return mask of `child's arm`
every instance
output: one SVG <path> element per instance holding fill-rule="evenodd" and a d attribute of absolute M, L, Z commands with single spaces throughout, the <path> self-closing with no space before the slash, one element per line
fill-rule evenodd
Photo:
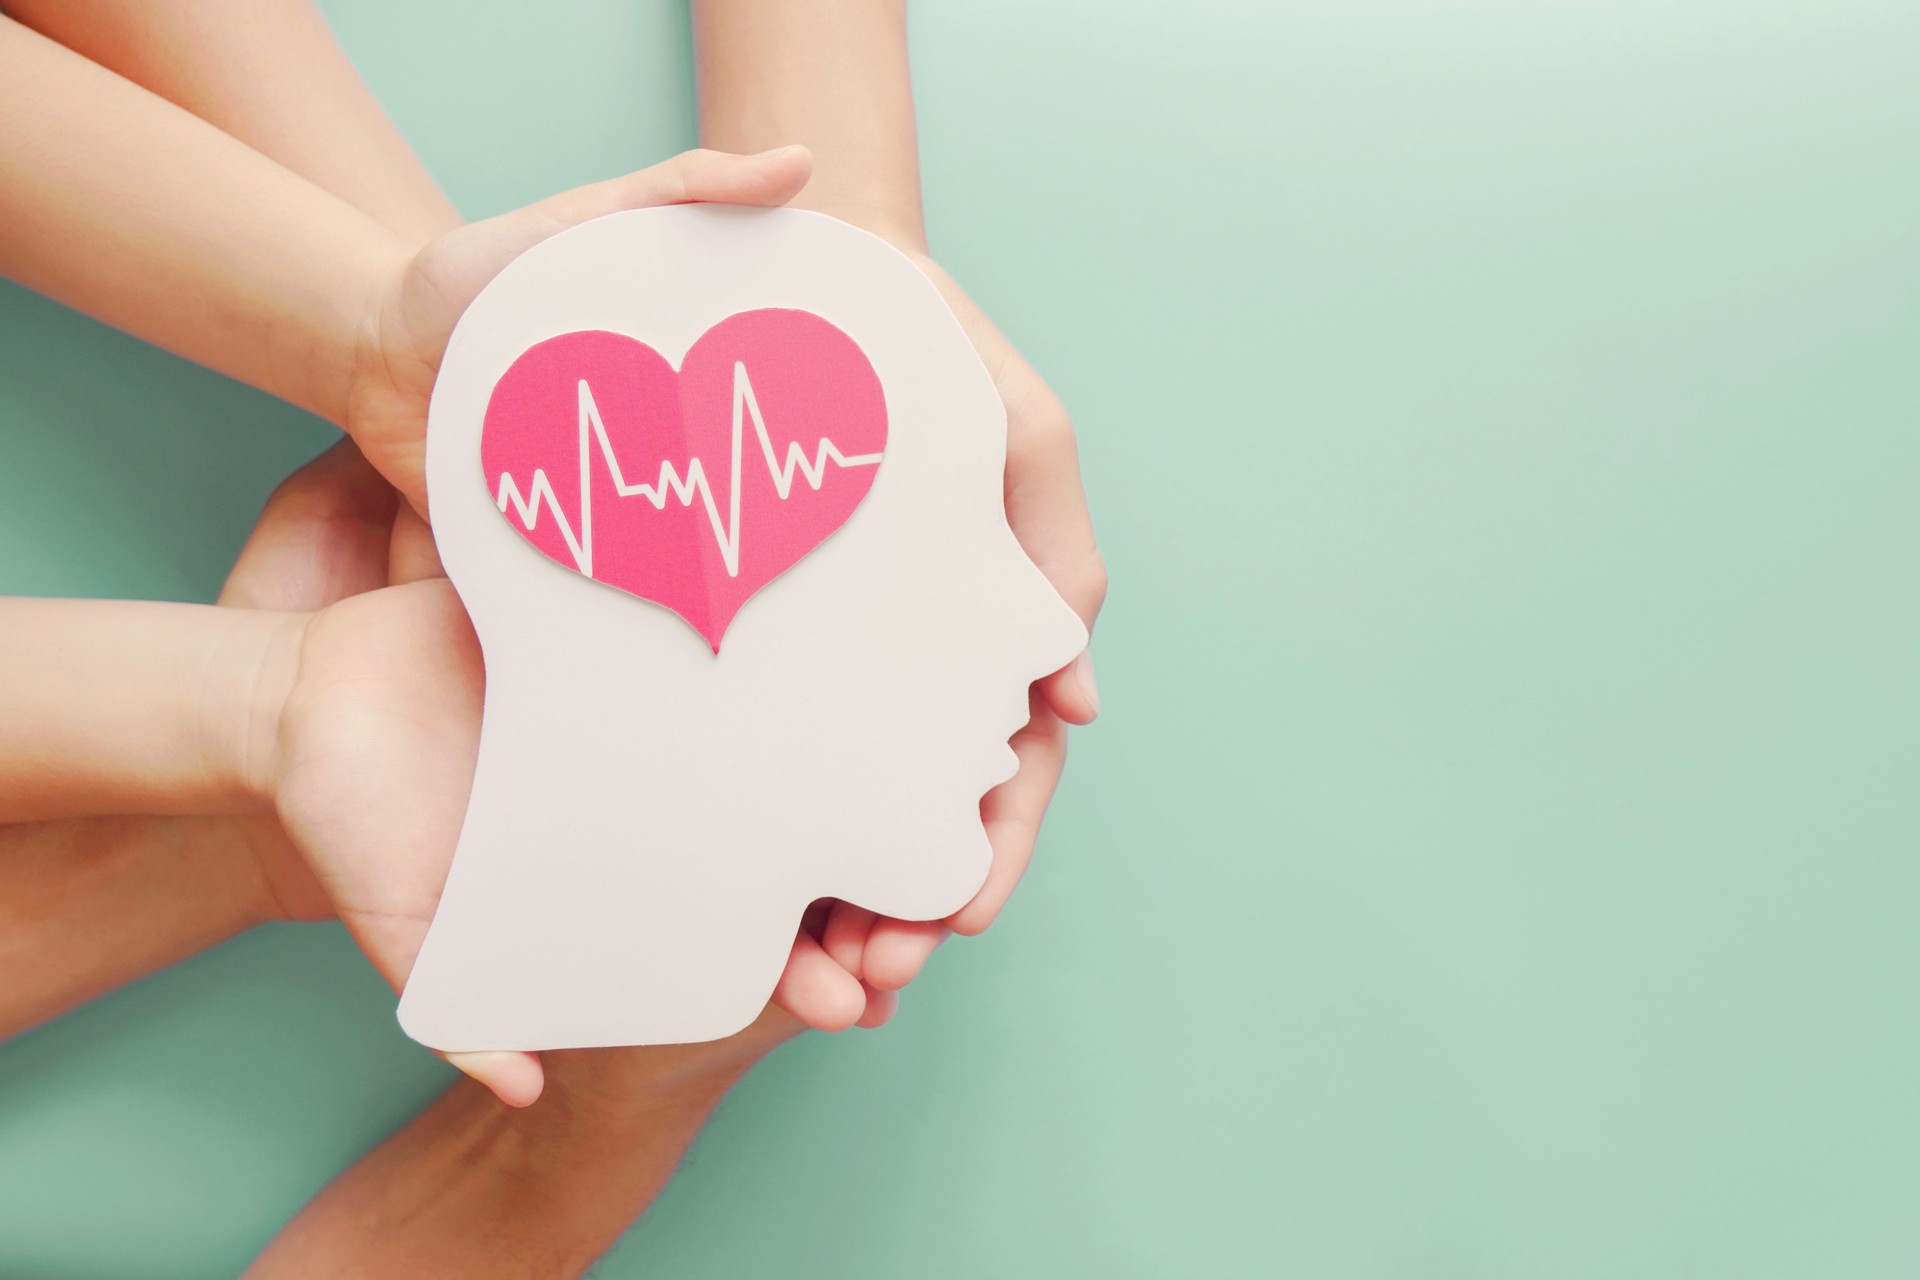
<path fill-rule="evenodd" d="M 449 233 L 420 249 L 355 208 L 202 121 L 16 22 L 0 18 L 0 272 L 155 343 L 313 410 L 342 426 L 415 508 L 424 511 L 424 415 L 435 372 L 454 324 L 472 297 L 521 251 L 578 222 L 623 209 L 688 201 L 782 205 L 806 183 L 811 163 L 800 147 L 748 158 L 696 152 Z"/>
<path fill-rule="evenodd" d="M 355 207 L 416 244 L 460 224 L 461 218 L 366 86 L 313 3 L 298 0 L 7 0 L 8 16 L 187 111 Z"/>
<path fill-rule="evenodd" d="M 373 219 L 213 127 L 13 21 L 0 18 L 0 272 L 113 325 L 340 422 L 377 283 L 402 269 L 411 246 Z"/>
<path fill-rule="evenodd" d="M 263 811 L 269 807 L 274 725 L 294 674 L 304 616 L 172 603 L 14 598 L 0 603 L 0 823 L 108 814 L 192 814 Z"/>
<path fill-rule="evenodd" d="M 808 146 L 815 158 L 815 177 L 794 204 L 828 213 L 880 235 L 904 249 L 925 251 L 915 121 L 906 41 L 906 0 L 865 0 L 861 3 L 793 3 L 788 0 L 693 0 L 701 144 L 726 151 L 742 145 L 752 151 L 796 141 Z"/>

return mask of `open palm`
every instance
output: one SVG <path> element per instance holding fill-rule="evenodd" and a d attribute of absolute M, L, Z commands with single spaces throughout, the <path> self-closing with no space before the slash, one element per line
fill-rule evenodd
<path fill-rule="evenodd" d="M 438 901 L 464 814 L 478 742 L 483 675 L 478 645 L 450 584 L 440 578 L 353 596 L 314 615 L 302 636 L 297 673 L 280 720 L 275 785 L 276 806 L 283 826 L 356 941 L 392 986 L 402 987 Z"/>

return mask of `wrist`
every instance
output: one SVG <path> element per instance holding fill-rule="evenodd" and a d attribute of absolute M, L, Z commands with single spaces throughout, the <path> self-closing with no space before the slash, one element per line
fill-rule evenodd
<path fill-rule="evenodd" d="M 862 198 L 855 195 L 813 191 L 809 189 L 794 200 L 792 206 L 826 214 L 876 235 L 909 256 L 926 256 L 927 242 L 918 202 L 905 205 L 886 198 Z"/>
<path fill-rule="evenodd" d="M 317 246 L 313 252 L 328 262 L 306 298 L 281 309 L 267 332 L 271 391 L 343 429 L 348 423 L 355 382 L 362 375 L 370 326 L 382 302 L 391 295 L 412 252 L 406 241 L 370 221 L 331 237 L 333 243 Z"/>
<path fill-rule="evenodd" d="M 599 1129 L 621 1133 L 645 1127 L 661 1114 L 711 1109 L 760 1060 L 804 1028 L 796 1019 L 770 1004 L 750 1026 L 722 1040 L 688 1044 L 634 1048 L 560 1051 L 544 1055 L 548 1077 L 547 1093 L 535 1111 L 571 1115 Z"/>
<path fill-rule="evenodd" d="M 231 779 L 231 788 L 253 808 L 272 808 L 281 762 L 282 719 L 298 677 L 301 648 L 312 615 L 258 612 L 245 615 L 235 623 L 237 652 L 217 655 L 213 677 L 217 687 L 207 694 L 208 701 L 218 699 L 235 708 L 233 715 L 214 718 L 218 727 L 206 749 Z"/>
<path fill-rule="evenodd" d="M 457 315 L 443 317 L 445 283 L 435 278 L 431 246 L 395 260 L 365 288 L 354 322 L 349 364 L 336 423 L 352 438 L 366 458 L 419 514 L 424 515 L 424 426 L 439 359 Z"/>

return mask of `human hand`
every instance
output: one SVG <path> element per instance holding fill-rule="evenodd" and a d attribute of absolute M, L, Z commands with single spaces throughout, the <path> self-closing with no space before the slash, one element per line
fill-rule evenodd
<path fill-rule="evenodd" d="M 350 441 L 341 441 L 291 475 L 269 498 L 218 599 L 222 605 L 289 611 L 314 611 L 396 581 L 440 577 L 429 533 Z M 316 848 L 324 860 L 333 846 L 297 846 L 279 821 L 264 817 L 192 820 L 227 832 L 220 844 L 239 857 L 233 873 L 258 885 L 255 919 L 312 920 L 332 919 L 343 910 L 302 850 Z M 321 861 L 338 874 L 330 885 L 351 896 L 350 926 L 386 910 L 432 914 L 458 822 L 443 835 L 441 853 L 423 860 L 399 856 L 386 867 Z M 839 1030 L 865 1012 L 858 984 L 821 962 L 817 921 L 801 936 L 774 998 L 798 1026 Z M 522 1054 L 453 1054 L 449 1060 L 476 1079 L 520 1098 L 538 1086 Z M 438 670 L 441 639 L 456 652 L 466 653 L 466 631 L 452 619 L 442 617 L 428 648 L 390 655 L 403 684 L 411 680 L 407 669 Z M 396 984 L 411 956 L 383 936 L 374 961 Z M 478 672 L 463 671 L 454 699 L 477 698 Z M 464 807 L 465 776 L 451 779 Z M 363 923 L 356 938 L 376 928 Z M 383 602 L 381 618 L 396 611 Z"/>
<path fill-rule="evenodd" d="M 389 549 L 398 502 L 394 489 L 374 470 L 351 440 L 340 440 L 288 476 L 269 497 L 215 601 L 222 606 L 290 612 L 312 612 L 344 598 L 388 585 Z M 265 814 L 236 819 L 196 819 L 208 825 L 223 823 L 243 838 L 228 843 L 245 864 L 235 874 L 256 873 L 259 892 L 258 920 L 318 921 L 334 917 L 331 902 L 276 820 Z"/>
<path fill-rule="evenodd" d="M 1030 696 L 1030 720 L 1009 742 L 1018 760 L 1017 774 L 981 799 L 981 816 L 992 849 L 989 875 L 975 898 L 947 921 L 901 921 L 836 902 L 822 936 L 828 953 L 868 986 L 870 1019 L 885 1020 L 893 993 L 911 982 L 950 931 L 974 936 L 987 928 L 1003 908 L 1030 863 L 1040 825 L 1065 765 L 1068 724 L 1089 724 L 1099 712 L 1090 651 L 1083 651 L 1071 664 L 1035 683 Z M 1107 575 L 1095 541 L 1079 469 L 1077 444 L 1070 418 L 1057 395 L 949 275 L 910 240 L 897 244 L 938 288 L 973 343 L 1000 394 L 1007 413 L 1006 511 L 1009 524 L 1024 549 L 1091 631 L 1107 592 Z"/>
<path fill-rule="evenodd" d="M 774 207 L 785 203 L 806 184 L 812 165 L 806 149 L 793 145 L 750 156 L 693 150 L 617 179 L 575 189 L 499 217 L 454 229 L 431 241 L 382 279 L 368 302 L 345 395 L 342 424 L 370 460 L 420 514 L 426 514 L 424 460 L 426 414 L 435 376 L 457 320 L 480 290 L 522 252 L 557 233 L 595 217 L 636 208 L 700 201 Z"/>
<path fill-rule="evenodd" d="M 251 738 L 260 753 L 249 765 L 258 792 L 271 798 L 284 830 L 331 906 L 374 965 L 397 990 L 403 986 L 433 916 L 453 856 L 477 757 L 484 680 L 478 643 L 450 583 L 438 578 L 352 596 L 312 615 L 288 617 L 263 668 L 276 673 Z M 801 927 L 773 997 L 803 1024 L 830 1031 L 849 1027 L 867 1011 L 861 985 L 828 957 L 812 929 Z M 530 1054 L 492 1053 L 448 1057 L 514 1106 L 531 1103 L 543 1087 L 539 1060 Z"/>

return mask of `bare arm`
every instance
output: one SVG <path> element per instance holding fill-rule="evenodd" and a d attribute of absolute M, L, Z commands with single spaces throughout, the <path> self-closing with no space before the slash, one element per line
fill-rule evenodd
<path fill-rule="evenodd" d="M 805 143 L 815 156 L 815 177 L 794 204 L 829 213 L 884 236 L 902 247 L 925 249 L 904 0 L 695 0 L 693 7 L 702 145 L 749 154 L 788 143 Z"/>
<path fill-rule="evenodd" d="M 329 1184 L 276 1238 L 246 1273 L 248 1277 L 455 1275 L 505 1280 L 552 1280 L 584 1274 L 652 1202 L 721 1098 L 755 1061 L 799 1028 L 790 1018 L 771 1008 L 753 1026 L 724 1042 L 664 1048 L 574 1051 L 547 1055 L 550 1085 L 539 1106 L 512 1112 L 471 1082 L 461 1081 Z"/>
<path fill-rule="evenodd" d="M 0 827 L 0 1039 L 9 1036 L 270 919 L 321 919 L 333 915 L 331 904 L 271 814 L 212 817 L 123 816 L 37 822 Z M 293 474 L 272 496 L 221 592 L 221 605 L 305 611 L 385 583 L 387 531 L 396 504 L 393 492 L 345 441 Z"/>
<path fill-rule="evenodd" d="M 188 113 L 11 20 L 0 23 L 0 272 L 117 327 L 339 422 L 377 285 L 403 268 L 412 246 L 365 214 Z"/>
<path fill-rule="evenodd" d="M 7 709 L 0 735 L 0 821 L 14 822 L 121 813 L 194 814 L 264 811 L 271 801 L 265 787 L 274 718 L 292 677 L 302 616 L 157 602 L 0 599 L 0 705 Z"/>
<path fill-rule="evenodd" d="M 366 86 L 315 6 L 303 0 L 10 0 L 5 8 L 12 18 L 183 109 L 355 207 L 410 241 L 422 242 L 460 223 L 459 215 Z"/>
<path fill-rule="evenodd" d="M 811 160 L 800 147 L 748 158 L 696 152 L 443 235 L 421 247 L 199 119 L 12 20 L 0 19 L 0 272 L 134 334 L 301 405 L 341 425 L 418 511 L 425 512 L 424 423 L 428 395 L 453 326 L 473 295 L 521 251 L 570 225 L 631 207 L 689 201 L 782 205 L 805 183 Z"/>
<path fill-rule="evenodd" d="M 191 819 L 135 816 L 26 824 L 0 828 L 0 1039 L 14 1035 L 124 984 L 225 940 L 276 912 L 251 848 L 253 841 L 278 837 L 273 818 Z"/>

